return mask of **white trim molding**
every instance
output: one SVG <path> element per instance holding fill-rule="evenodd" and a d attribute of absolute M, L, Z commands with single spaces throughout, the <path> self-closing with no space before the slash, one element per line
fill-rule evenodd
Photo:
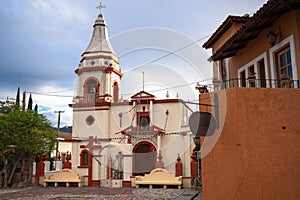
<path fill-rule="evenodd" d="M 267 54 L 265 51 L 264 53 L 258 56 L 245 65 L 239 68 L 238 71 L 238 79 L 241 80 L 240 73 L 243 71 L 245 71 L 246 79 L 247 81 L 249 73 L 249 68 L 252 66 L 254 66 L 254 72 L 255 72 L 257 76 L 259 76 L 259 72 L 258 65 L 259 61 L 263 60 L 264 61 L 265 73 L 265 78 L 268 79 L 269 77 L 268 67 L 267 60 Z M 258 79 L 255 82 L 255 87 L 260 87 L 260 83 Z M 248 87 L 250 86 L 248 80 L 246 83 L 246 87 Z M 270 87 L 269 83 L 268 81 L 266 87 Z M 241 81 L 239 81 L 239 87 L 241 87 Z"/>
<path fill-rule="evenodd" d="M 291 54 L 292 67 L 293 71 L 293 80 L 298 80 L 297 65 L 296 59 L 296 55 L 294 39 L 294 35 L 293 34 L 291 35 L 280 42 L 271 48 L 269 49 L 270 61 L 271 75 L 271 79 L 272 79 L 276 80 L 277 78 L 276 74 L 277 74 L 276 60 L 276 56 L 275 55 L 279 49 L 287 45 L 289 45 Z M 272 82 L 272 87 L 276 87 L 276 82 Z M 293 87 L 298 88 L 298 83 L 295 83 Z"/>

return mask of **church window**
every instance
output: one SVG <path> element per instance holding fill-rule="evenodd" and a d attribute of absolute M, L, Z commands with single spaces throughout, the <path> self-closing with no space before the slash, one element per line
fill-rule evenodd
<path fill-rule="evenodd" d="M 139 126 L 139 131 L 149 131 L 149 128 L 150 120 L 149 116 L 141 116 L 140 115 L 138 124 Z"/>
<path fill-rule="evenodd" d="M 89 154 L 88 150 L 85 149 L 81 151 L 80 158 L 80 167 L 88 167 L 89 155 Z"/>
<path fill-rule="evenodd" d="M 95 121 L 95 119 L 92 115 L 88 115 L 90 116 L 87 116 L 86 120 L 85 120 L 88 125 L 92 125 Z"/>
<path fill-rule="evenodd" d="M 119 87 L 117 82 L 115 82 L 113 86 L 113 94 L 114 102 L 118 102 L 119 100 Z"/>

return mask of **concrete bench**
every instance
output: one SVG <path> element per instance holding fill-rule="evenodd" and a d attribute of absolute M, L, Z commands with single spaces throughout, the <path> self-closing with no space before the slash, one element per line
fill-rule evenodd
<path fill-rule="evenodd" d="M 59 183 L 61 183 L 65 184 L 66 187 L 69 187 L 71 183 L 72 184 L 76 183 L 78 187 L 82 187 L 84 182 L 84 178 L 73 172 L 72 170 L 68 169 L 64 169 L 59 172 L 55 174 L 49 176 L 45 176 L 43 180 L 43 186 L 46 187 L 48 183 L 54 183 L 54 186 L 57 187 Z"/>
<path fill-rule="evenodd" d="M 139 185 L 149 185 L 150 190 L 153 186 L 154 185 L 163 185 L 164 189 L 166 189 L 168 185 L 173 185 L 178 186 L 178 189 L 181 189 L 182 182 L 182 178 L 181 176 L 177 177 L 176 178 L 174 174 L 169 174 L 167 170 L 159 168 L 156 168 L 149 173 L 151 174 L 146 174 L 143 176 L 136 176 L 135 178 L 135 182 L 136 188 L 139 188 Z"/>

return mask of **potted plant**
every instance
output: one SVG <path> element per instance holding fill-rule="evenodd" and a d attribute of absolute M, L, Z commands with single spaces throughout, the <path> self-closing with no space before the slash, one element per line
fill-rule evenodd
<path fill-rule="evenodd" d="M 281 73 L 280 78 L 281 87 L 285 87 L 289 86 L 289 76 L 286 75 L 286 74 L 282 74 Z"/>
<path fill-rule="evenodd" d="M 281 79 L 282 80 L 288 80 L 289 78 L 286 74 L 282 74 L 280 75 Z"/>

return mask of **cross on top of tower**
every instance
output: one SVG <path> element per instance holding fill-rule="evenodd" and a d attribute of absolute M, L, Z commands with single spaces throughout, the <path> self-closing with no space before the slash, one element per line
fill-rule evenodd
<path fill-rule="evenodd" d="M 102 1 L 100 1 L 100 5 L 96 7 L 96 8 L 100 10 L 100 14 L 102 14 L 102 10 L 106 7 L 103 3 L 102 5 Z"/>

